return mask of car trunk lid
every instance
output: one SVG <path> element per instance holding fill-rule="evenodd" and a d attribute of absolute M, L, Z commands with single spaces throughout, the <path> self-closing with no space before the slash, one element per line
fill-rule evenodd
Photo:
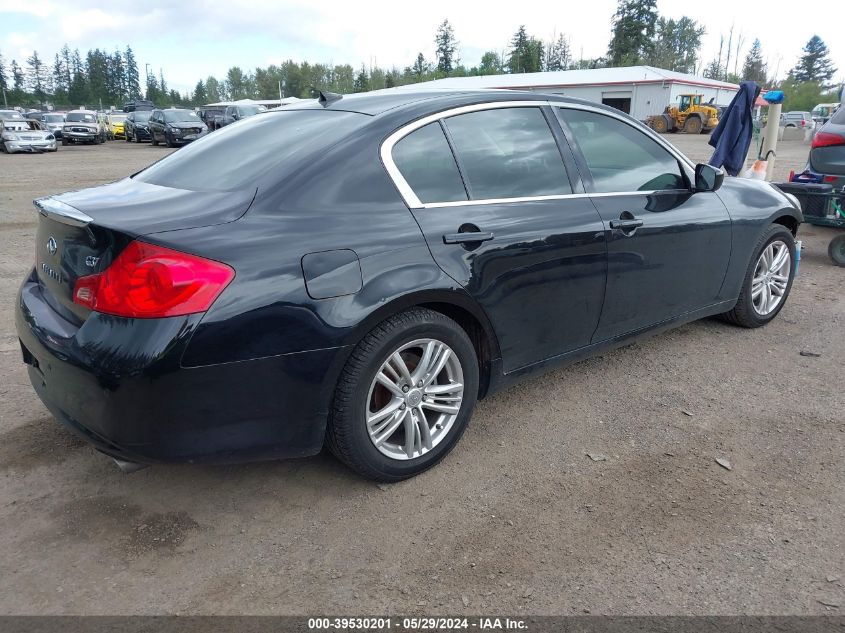
<path fill-rule="evenodd" d="M 245 213 L 255 195 L 255 191 L 201 192 L 173 189 L 126 179 L 103 187 L 36 200 L 35 205 L 40 214 L 36 240 L 36 275 L 45 300 L 60 314 L 73 322 L 81 322 L 90 313 L 88 309 L 73 302 L 74 287 L 78 278 L 104 271 L 133 239 L 159 232 L 220 224 L 236 220 Z"/>

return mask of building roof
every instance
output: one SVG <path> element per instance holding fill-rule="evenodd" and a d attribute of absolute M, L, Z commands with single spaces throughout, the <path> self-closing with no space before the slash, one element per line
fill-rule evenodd
<path fill-rule="evenodd" d="M 694 75 L 676 72 L 648 66 L 623 67 L 525 73 L 446 78 L 422 83 L 399 86 L 396 90 L 444 89 L 463 90 L 494 88 L 521 89 L 600 85 L 667 83 L 679 83 L 730 90 L 738 90 L 739 85 Z"/>

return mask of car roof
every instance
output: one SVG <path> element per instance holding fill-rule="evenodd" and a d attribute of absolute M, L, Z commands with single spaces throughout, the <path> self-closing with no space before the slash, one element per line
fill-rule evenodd
<path fill-rule="evenodd" d="M 317 100 L 306 100 L 274 109 L 282 111 L 287 110 L 320 109 L 355 112 L 375 116 L 390 111 L 428 104 L 433 113 L 445 107 L 456 107 L 478 103 L 502 101 L 553 101 L 563 103 L 586 104 L 619 114 L 619 110 L 593 102 L 560 95 L 537 92 L 501 89 L 449 90 L 424 89 L 416 90 L 405 89 L 401 90 L 388 89 L 363 93 L 343 95 L 341 99 L 331 100 L 324 104 Z"/>

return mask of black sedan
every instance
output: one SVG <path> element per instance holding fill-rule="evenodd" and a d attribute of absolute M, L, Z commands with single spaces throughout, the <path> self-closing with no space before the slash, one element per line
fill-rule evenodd
<path fill-rule="evenodd" d="M 168 147 L 175 147 L 195 140 L 208 133 L 208 128 L 195 111 L 183 109 L 168 109 L 166 110 L 152 110 L 149 121 L 149 129 L 152 145 L 158 145 L 161 141 Z"/>
<path fill-rule="evenodd" d="M 150 116 L 152 112 L 151 110 L 136 110 L 129 113 L 124 123 L 124 137 L 127 142 L 133 141 L 136 143 L 140 143 L 145 140 L 150 140 L 149 123 Z"/>
<path fill-rule="evenodd" d="M 37 261 L 17 300 L 16 325 L 33 387 L 57 419 L 127 467 L 161 461 L 227 461 L 313 455 L 326 445 L 345 463 L 367 477 L 394 482 L 430 468 L 452 449 L 468 424 L 476 401 L 531 374 L 569 363 L 696 319 L 717 315 L 746 328 L 766 325 L 783 308 L 793 283 L 796 233 L 802 217 L 796 200 L 764 182 L 729 178 L 708 165 L 694 165 L 663 139 L 618 110 L 578 100 L 518 92 L 413 93 L 396 91 L 343 98 L 335 95 L 261 114 L 218 131 L 119 182 L 38 200 Z"/>

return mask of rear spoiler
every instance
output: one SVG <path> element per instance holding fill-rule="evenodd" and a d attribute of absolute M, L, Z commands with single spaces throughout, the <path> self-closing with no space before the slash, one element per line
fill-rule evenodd
<path fill-rule="evenodd" d="M 32 201 L 40 214 L 44 216 L 65 224 L 78 227 L 84 227 L 93 222 L 93 218 L 66 203 L 62 202 L 51 197 L 46 197 Z"/>

